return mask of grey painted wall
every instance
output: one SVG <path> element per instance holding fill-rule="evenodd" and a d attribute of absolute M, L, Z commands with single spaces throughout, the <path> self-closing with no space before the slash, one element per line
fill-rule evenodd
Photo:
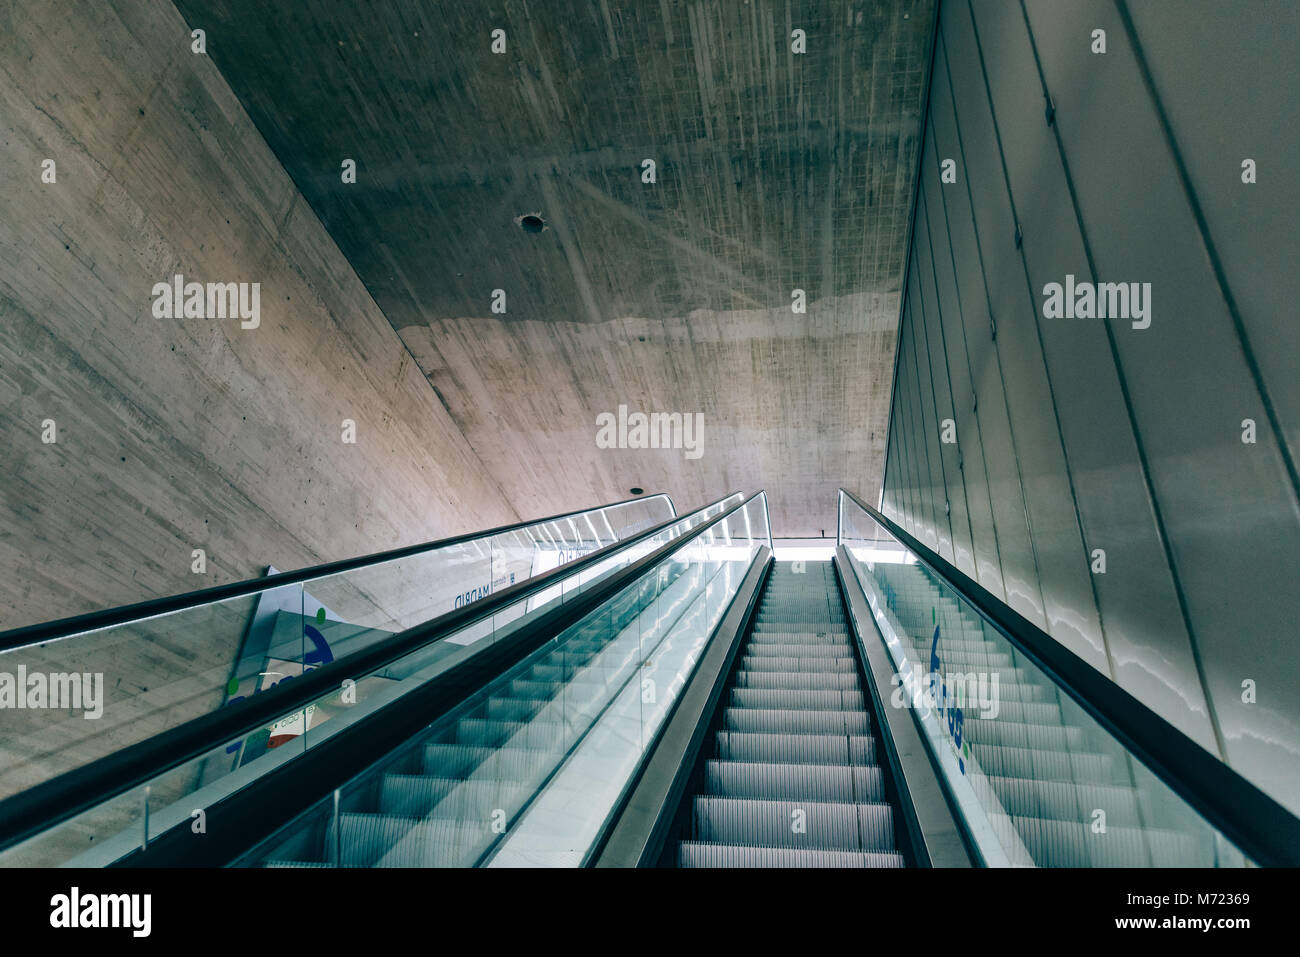
<path fill-rule="evenodd" d="M 1293 258 L 1300 247 L 1300 88 L 1295 81 L 1300 10 L 1290 2 L 946 0 L 941 9 L 892 400 L 883 510 L 1008 603 L 1293 809 L 1300 810 L 1300 666 L 1295 639 L 1300 617 L 1300 506 L 1295 465 L 1300 438 L 1300 358 L 1295 313 L 1300 277 Z M 1075 281 L 1152 283 L 1149 329 L 1120 318 L 1046 318 L 1044 286 Z M 1258 182 L 1242 183 L 1246 158 L 1256 161 Z M 940 441 L 943 420 L 954 420 L 956 443 Z M 1105 549 L 1105 574 L 1091 571 L 1094 549 Z M 1105 53 L 1093 53 L 1094 30 L 1105 30 Z M 941 178 L 945 159 L 955 160 L 955 183 Z M 1242 441 L 1247 418 L 1255 421 L 1255 443 Z M 1242 700 L 1247 681 L 1256 683 L 1257 701 Z"/>

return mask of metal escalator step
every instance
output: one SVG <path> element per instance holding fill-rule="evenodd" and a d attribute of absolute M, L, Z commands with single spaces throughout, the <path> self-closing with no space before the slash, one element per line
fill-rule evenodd
<path fill-rule="evenodd" d="M 1091 825 L 1096 809 L 1104 810 L 1107 825 L 1139 826 L 1143 823 L 1140 818 L 1136 790 L 1126 786 L 1082 784 L 991 776 L 988 781 L 1005 810 L 1013 816 L 1086 823 Z"/>
<path fill-rule="evenodd" d="M 547 682 L 524 679 L 514 679 L 509 684 L 508 688 L 511 696 L 533 698 L 539 700 L 548 700 L 554 696 L 562 685 L 552 682 Z"/>
<path fill-rule="evenodd" d="M 1085 738 L 1082 730 L 1076 726 L 1050 725 L 1021 723 L 1003 719 L 1001 715 L 996 719 L 980 719 L 978 708 L 972 705 L 963 710 L 967 713 L 964 723 L 964 736 L 973 744 L 984 744 L 1049 751 L 1066 751 L 1077 752 L 1085 749 Z"/>
<path fill-rule="evenodd" d="M 945 645 L 942 639 L 938 649 L 945 671 L 991 670 L 1014 667 L 1010 656 L 1006 653 L 978 650 L 969 651 L 957 650 Z M 928 644 L 924 651 L 929 652 Z"/>
<path fill-rule="evenodd" d="M 758 612 L 755 619 L 755 630 L 761 631 L 785 628 L 794 631 L 812 631 L 816 632 L 834 630 L 843 632 L 847 630 L 843 619 L 819 615 L 811 615 L 802 613 L 780 614 Z"/>
<path fill-rule="evenodd" d="M 820 632 L 780 628 L 782 629 L 756 630 L 752 632 L 749 644 L 819 645 L 834 644 L 849 647 L 851 640 L 847 633 L 838 631 Z"/>
<path fill-rule="evenodd" d="M 836 689 L 855 690 L 859 684 L 856 674 L 845 672 L 795 672 L 738 670 L 735 675 L 733 688 L 762 688 L 780 690 L 819 689 Z"/>
<path fill-rule="evenodd" d="M 463 776 L 495 752 L 492 748 L 449 743 L 430 743 L 424 745 L 423 766 L 426 772 L 433 772 L 449 777 Z"/>
<path fill-rule="evenodd" d="M 708 794 L 712 796 L 861 803 L 883 803 L 885 799 L 883 776 L 880 767 L 818 764 L 786 764 L 728 761 L 714 759 L 706 762 L 705 781 Z"/>
<path fill-rule="evenodd" d="M 397 816 L 459 820 L 465 823 L 489 821 L 496 811 L 503 810 L 508 819 L 529 799 L 540 779 L 523 782 L 510 782 L 498 780 L 459 780 L 412 775 L 387 774 L 381 779 L 379 805 L 379 812 Z"/>
<path fill-rule="evenodd" d="M 546 702 L 533 698 L 520 698 L 492 697 L 484 704 L 482 716 L 493 720 L 504 721 L 526 721 L 535 715 L 545 706 Z"/>
<path fill-rule="evenodd" d="M 730 706 L 741 708 L 817 710 L 864 710 L 865 704 L 862 692 L 857 690 L 788 690 L 732 687 L 730 694 Z"/>
<path fill-rule="evenodd" d="M 792 672 L 833 672 L 856 673 L 856 661 L 850 657 L 828 658 L 821 657 L 813 658 L 796 657 L 756 656 L 746 654 L 742 657 L 740 665 L 742 669 L 749 671 Z"/>
<path fill-rule="evenodd" d="M 489 827 L 447 820 L 428 822 L 422 820 L 381 814 L 364 814 L 348 813 L 340 816 L 340 841 L 341 863 L 345 866 L 377 867 L 382 866 L 458 866 L 468 858 L 476 857 L 475 847 L 485 848 L 493 836 Z M 326 837 L 326 859 L 332 859 L 333 829 Z"/>
<path fill-rule="evenodd" d="M 718 759 L 729 760 L 774 763 L 825 764 L 866 766 L 878 764 L 875 737 L 868 735 L 830 735 L 765 733 L 730 731 L 718 731 L 715 736 L 714 753 Z"/>
<path fill-rule="evenodd" d="M 1204 866 L 1212 860 L 1210 847 L 1192 835 L 1161 829 L 1108 826 L 1104 832 L 1095 832 L 1088 824 L 1013 816 L 1012 823 L 1034 861 L 1039 867 L 1171 867 Z"/>
<path fill-rule="evenodd" d="M 1118 783 L 1114 777 L 1116 770 L 1110 755 L 1095 753 L 1074 753 L 971 743 L 973 757 L 984 773 L 991 776 L 1014 777 L 1042 780 L 1097 783 Z"/>
<path fill-rule="evenodd" d="M 849 654 L 847 643 L 837 646 L 833 644 L 813 645 L 763 644 L 750 642 L 745 649 L 746 656 L 755 657 L 842 658 Z"/>
<path fill-rule="evenodd" d="M 1055 691 L 1042 685 L 1036 684 L 1029 681 L 1018 680 L 1012 681 L 999 677 L 998 688 L 998 698 L 1001 707 L 1013 702 L 1024 702 L 1059 709 Z"/>
<path fill-rule="evenodd" d="M 563 753 L 558 749 L 511 747 L 493 748 L 441 743 L 429 743 L 424 746 L 422 767 L 425 775 L 455 779 L 471 776 L 509 781 L 530 779 L 538 766 L 552 766 L 559 761 Z"/>
<path fill-rule="evenodd" d="M 847 646 L 850 642 L 849 636 L 842 632 L 823 632 L 791 630 L 779 631 L 759 631 L 755 630 L 749 639 L 750 643 L 812 645 L 834 643 Z"/>
<path fill-rule="evenodd" d="M 900 868 L 905 865 L 902 856 L 896 853 L 890 853 L 762 847 L 685 841 L 678 845 L 677 866 L 683 868 Z"/>
<path fill-rule="evenodd" d="M 696 796 L 692 808 L 692 839 L 709 843 L 885 852 L 895 851 L 892 808 L 887 804 L 863 804 Z"/>
<path fill-rule="evenodd" d="M 519 747 L 551 749 L 560 745 L 565 739 L 565 727 L 557 723 L 533 721 L 526 723 L 473 718 L 465 718 L 458 722 L 455 729 L 456 743 L 492 747 L 504 745 L 508 742 L 511 747 Z"/>
<path fill-rule="evenodd" d="M 868 734 L 871 730 L 871 723 L 867 711 L 846 711 L 820 710 L 792 711 L 727 707 L 724 712 L 723 728 L 728 731 L 750 732 L 761 733 Z"/>
<path fill-rule="evenodd" d="M 1058 702 L 1031 702 L 1016 700 L 1007 700 L 999 687 L 997 707 L 997 718 L 1009 721 L 1051 726 L 1064 724 L 1064 719 Z M 979 709 L 972 705 L 971 710 L 978 711 Z"/>

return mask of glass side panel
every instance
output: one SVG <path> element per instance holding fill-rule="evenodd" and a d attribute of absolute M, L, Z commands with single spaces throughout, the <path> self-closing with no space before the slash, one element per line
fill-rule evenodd
<path fill-rule="evenodd" d="M 265 842 L 241 863 L 254 866 L 576 866 L 582 864 L 629 784 L 756 555 L 768 539 L 765 500 L 756 499 L 668 557 L 563 633 Z"/>
<path fill-rule="evenodd" d="M 533 618 L 578 595 L 588 587 L 737 504 L 742 497 L 736 494 L 684 517 L 642 541 L 624 547 L 590 568 L 578 569 L 544 592 L 529 596 L 373 673 L 358 675 L 316 702 L 156 778 L 137 800 L 108 802 L 0 854 L 0 865 L 51 866 L 71 861 L 80 866 L 103 866 L 141 846 L 146 824 L 125 826 L 126 817 L 147 805 L 147 832 L 152 837 L 189 818 L 195 808 L 206 807 L 303 752 L 359 718 L 378 709 L 526 625 Z M 306 660 L 314 668 L 313 643 L 298 628 L 274 646 L 283 658 L 269 659 L 261 678 L 289 679 L 307 669 L 292 667 Z M 153 734 L 179 722 L 160 722 Z M 308 609 L 301 619 L 319 625 Z"/>
<path fill-rule="evenodd" d="M 655 495 L 359 568 L 351 571 L 209 604 L 0 653 L 0 673 L 12 676 L 12 703 L 0 710 L 0 799 L 206 713 L 228 705 L 413 626 L 622 539 L 674 516 L 669 498 Z M 230 757 L 237 764 L 301 732 L 301 725 L 291 722 L 239 745 Z"/>
<path fill-rule="evenodd" d="M 988 866 L 1093 867 L 1233 867 L 1246 865 L 1244 855 L 1124 747 L 954 590 L 937 578 L 866 511 L 841 492 L 839 535 L 896 669 L 890 704 L 912 709 L 977 850 Z"/>

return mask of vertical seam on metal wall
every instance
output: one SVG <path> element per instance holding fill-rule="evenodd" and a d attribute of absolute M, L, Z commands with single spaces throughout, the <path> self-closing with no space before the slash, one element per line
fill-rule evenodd
<path fill-rule="evenodd" d="M 913 179 L 914 189 L 905 242 L 904 268 L 900 290 L 899 318 L 896 325 L 894 365 L 889 420 L 886 430 L 886 442 L 891 441 L 892 425 L 897 382 L 899 341 L 906 307 L 906 287 L 912 259 L 912 243 L 918 196 L 920 188 L 919 173 L 923 152 L 925 133 L 929 111 L 930 91 L 933 82 L 935 53 L 944 0 L 936 0 L 933 25 L 929 41 L 927 74 L 917 142 L 917 155 Z M 888 478 L 887 457 L 886 466 L 881 482 L 881 502 L 883 505 L 884 489 Z"/>
<path fill-rule="evenodd" d="M 1012 457 L 1015 461 L 1015 473 L 1020 495 L 1027 541 L 1033 563 L 1033 571 L 1044 622 L 1047 623 L 1047 612 L 1034 542 L 1029 524 L 1028 507 L 1020 467 L 1018 447 L 1011 418 L 1000 354 L 1000 349 L 994 336 L 991 350 L 996 362 L 999 382 L 1002 389 L 1003 406 L 1006 410 L 1008 431 L 1012 448 Z M 976 248 L 990 321 L 996 323 L 996 318 L 992 305 L 980 238 L 980 233 L 970 183 L 970 177 L 961 130 L 960 114 L 953 91 L 954 119 L 962 161 L 962 168 L 971 209 L 971 216 Z M 947 66 L 950 88 L 953 82 L 951 67 L 947 57 L 945 42 L 945 62 Z M 982 52 L 978 51 L 982 70 Z M 1004 569 L 1003 576 L 1005 586 L 1006 575 Z M 973 13 L 970 14 L 973 29 Z"/>
<path fill-rule="evenodd" d="M 1061 454 L 1081 554 L 1088 581 L 1109 676 L 1115 680 L 1115 666 L 1102 617 L 1095 575 L 1090 570 L 1088 560 L 1088 544 L 1083 525 L 1067 444 L 1065 440 L 1056 401 L 1055 392 L 1039 321 L 1038 306 L 1028 266 L 1023 240 L 1017 253 L 1022 269 L 1029 309 L 1033 318 L 1033 326 Z M 972 29 L 980 57 L 990 118 L 993 125 L 1008 204 L 1018 230 L 1020 224 L 999 124 L 993 99 L 977 23 L 972 4 L 971 9 Z"/>
<path fill-rule="evenodd" d="M 939 553 L 939 518 L 934 500 L 935 478 L 929 448 L 932 432 L 925 426 L 924 402 L 920 379 L 919 354 L 920 345 L 916 333 L 916 318 L 913 314 L 909 327 L 912 343 L 912 361 L 915 372 L 914 389 L 920 429 L 921 446 L 924 452 L 926 475 L 931 493 L 929 497 L 929 510 L 934 524 L 933 529 L 935 540 L 934 550 Z M 909 280 L 909 287 L 914 278 L 914 274 Z M 920 295 L 918 286 L 917 298 L 919 301 Z"/>
<path fill-rule="evenodd" d="M 957 403 L 953 393 L 952 381 L 947 348 L 944 333 L 943 313 L 935 263 L 933 236 L 928 217 L 929 203 L 925 202 L 926 234 L 931 274 L 935 292 L 935 306 L 937 313 L 937 328 L 943 355 L 943 366 L 948 387 L 948 396 L 955 427 Z M 978 581 L 979 574 L 974 542 L 964 465 L 965 459 L 959 435 L 957 442 L 958 473 L 970 546 L 973 577 Z M 933 362 L 931 358 L 930 365 L 933 390 Z M 954 556 L 956 551 L 955 538 L 954 534 Z M 940 192 L 942 195 L 942 183 L 940 183 Z M 954 558 L 954 565 L 958 564 Z"/>
<path fill-rule="evenodd" d="M 934 412 L 934 424 L 945 499 L 946 512 L 945 517 L 948 526 L 950 545 L 953 554 L 952 561 L 956 565 L 956 544 L 951 513 L 951 504 L 952 496 L 948 483 L 944 459 L 940 412 L 937 402 L 937 394 L 934 383 L 934 375 L 922 281 L 917 278 L 917 294 L 920 311 L 920 323 L 923 334 L 929 382 Z M 927 220 L 922 224 L 925 228 L 930 259 L 931 272 L 933 272 L 933 248 L 929 241 L 929 225 Z M 921 206 L 928 209 L 924 195 L 921 195 Z"/>
<path fill-rule="evenodd" d="M 976 401 L 972 411 L 974 418 L 980 457 L 985 483 L 985 496 L 988 500 L 990 523 L 994 540 L 995 562 L 998 571 L 999 585 L 1004 602 L 1007 596 L 1005 584 L 1002 578 L 1002 562 L 996 524 L 992 502 L 992 493 L 983 441 L 978 399 L 966 332 L 961 286 L 958 275 L 952 241 L 952 227 L 945 196 L 941 188 L 940 193 L 944 222 L 958 311 L 958 323 L 962 336 L 961 348 L 964 354 L 971 396 Z M 932 115 L 929 127 L 933 142 L 937 142 Z M 978 551 L 976 552 L 976 581 L 979 577 Z M 951 81 L 945 50 L 945 71 Z M 975 549 L 972 524 L 972 548 Z M 953 102 L 954 122 L 955 127 L 955 102 Z M 969 520 L 969 494 L 967 500 Z M 952 97 L 950 86 L 950 102 Z"/>

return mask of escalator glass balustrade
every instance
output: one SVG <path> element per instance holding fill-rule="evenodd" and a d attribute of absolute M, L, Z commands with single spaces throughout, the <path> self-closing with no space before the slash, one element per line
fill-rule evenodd
<path fill-rule="evenodd" d="M 467 550 L 475 552 L 473 567 L 488 575 L 493 556 L 508 549 L 533 550 L 532 562 L 518 573 L 528 578 L 561 569 L 555 581 L 437 641 L 372 671 L 352 675 L 342 687 L 275 721 L 161 773 L 146 785 L 129 790 L 2 852 L 0 866 L 71 864 L 100 867 L 134 851 L 189 817 L 193 808 L 202 808 L 301 755 L 324 740 L 525 627 L 538 616 L 573 599 L 661 546 L 740 503 L 738 493 L 683 517 L 638 540 L 631 529 L 670 517 L 671 505 L 646 503 L 630 514 L 603 515 L 599 510 L 454 545 L 451 556 L 440 550 L 289 586 L 297 598 L 276 602 L 275 625 L 292 636 L 270 647 L 297 649 L 297 662 L 311 661 L 308 628 L 343 638 L 320 665 L 380 645 L 410 625 L 426 624 L 420 613 L 434 618 L 453 609 L 456 601 L 444 584 L 450 568 L 463 567 Z M 77 721 L 64 747 L 58 724 L 37 734 L 53 735 L 55 754 L 69 753 L 64 763 L 47 757 L 31 762 L 41 780 L 69 764 L 76 766 L 196 717 L 196 707 L 178 707 L 178 702 L 196 701 L 198 716 L 224 704 L 231 688 L 215 688 L 213 683 L 230 669 L 229 659 L 222 670 L 200 670 L 164 688 L 144 689 L 112 704 L 114 710 L 139 711 L 129 733 L 116 738 L 116 726 Z M 123 655 L 147 624 L 133 623 L 109 630 L 109 635 L 72 636 L 39 649 L 44 655 L 71 654 L 88 641 L 91 657 L 116 645 Z M 366 608 L 376 616 L 387 615 L 383 629 L 309 616 L 300 595 L 331 595 L 332 608 L 349 607 L 365 622 Z M 562 566 L 601 545 L 611 553 L 564 576 Z M 399 619 L 378 598 L 389 594 L 407 610 Z M 201 607 L 178 613 L 192 624 L 208 613 Z M 265 671 L 274 670 L 278 662 L 264 651 L 257 664 Z M 188 637 L 190 644 L 201 643 L 201 634 Z M 89 742 L 79 747 L 73 731 Z"/>
<path fill-rule="evenodd" d="M 895 687 L 881 690 L 893 708 L 912 708 L 981 862 L 991 866 L 1090 867 L 1232 867 L 1247 864 L 1246 857 L 1064 691 L 997 628 L 850 497 L 841 493 L 839 538 L 896 670 Z"/>
<path fill-rule="evenodd" d="M 643 576 L 460 705 L 316 805 L 251 852 L 239 863 L 267 867 L 383 867 L 578 866 L 587 861 L 714 631 L 736 595 L 760 548 L 769 543 L 765 497 L 756 497 L 653 566 Z"/>
<path fill-rule="evenodd" d="M 173 611 L 143 613 L 106 627 L 71 627 L 25 640 L 26 628 L 0 634 L 0 673 L 29 676 L 65 676 L 77 682 L 77 709 L 7 708 L 0 714 L 0 744 L 6 759 L 0 766 L 0 798 L 251 695 L 514 584 L 540 574 L 676 515 L 668 496 L 657 495 L 498 531 L 402 550 L 394 557 L 345 563 L 343 572 L 322 565 L 321 574 L 286 585 L 251 583 L 236 597 L 205 602 L 201 596 Z M 249 737 L 230 756 L 231 765 L 240 765 L 331 717 L 324 709 Z M 196 574 L 217 556 L 194 558 Z"/>

